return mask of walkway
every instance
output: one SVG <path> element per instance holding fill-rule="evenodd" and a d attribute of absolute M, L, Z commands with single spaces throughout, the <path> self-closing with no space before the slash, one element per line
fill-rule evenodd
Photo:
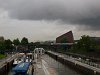
<path fill-rule="evenodd" d="M 46 61 L 41 58 L 42 59 L 37 59 L 37 62 L 34 66 L 35 70 L 34 68 L 34 75 L 57 75 L 54 69 L 50 67 L 49 66 Z"/>

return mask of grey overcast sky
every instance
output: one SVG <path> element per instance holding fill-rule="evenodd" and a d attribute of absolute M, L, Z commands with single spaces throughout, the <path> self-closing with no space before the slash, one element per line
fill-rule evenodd
<path fill-rule="evenodd" d="M 81 38 L 79 37 L 81 36 L 85 34 L 85 35 L 96 36 L 100 37 L 100 0 L 0 0 L 0 36 L 4 36 L 6 39 L 9 38 L 13 40 L 15 38 L 20 38 L 25 37 L 29 38 L 30 41 L 34 41 L 51 40 L 55 40 L 57 36 L 58 36 L 69 31 L 70 30 L 72 30 L 74 34 L 74 38 L 77 39 Z"/>

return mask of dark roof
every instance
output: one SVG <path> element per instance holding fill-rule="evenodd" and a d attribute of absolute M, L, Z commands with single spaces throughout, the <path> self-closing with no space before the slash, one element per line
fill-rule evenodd
<path fill-rule="evenodd" d="M 72 31 L 70 31 L 57 37 L 58 38 L 59 38 L 70 33 L 72 33 Z"/>
<path fill-rule="evenodd" d="M 14 67 L 12 71 L 17 72 L 26 72 L 28 70 L 30 63 L 28 62 L 22 62 L 20 63 L 16 66 Z"/>
<path fill-rule="evenodd" d="M 73 45 L 75 43 L 53 43 L 50 45 Z"/>

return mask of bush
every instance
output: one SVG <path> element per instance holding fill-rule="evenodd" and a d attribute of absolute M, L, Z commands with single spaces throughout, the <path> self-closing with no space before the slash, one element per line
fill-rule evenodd
<path fill-rule="evenodd" d="M 6 56 L 5 54 L 1 54 L 0 52 L 0 59 L 7 57 Z"/>

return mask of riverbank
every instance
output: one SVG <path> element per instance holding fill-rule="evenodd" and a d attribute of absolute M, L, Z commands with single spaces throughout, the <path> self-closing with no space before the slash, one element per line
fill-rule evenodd
<path fill-rule="evenodd" d="M 4 54 L 0 54 L 0 59 L 2 59 L 6 57 L 6 55 Z"/>

